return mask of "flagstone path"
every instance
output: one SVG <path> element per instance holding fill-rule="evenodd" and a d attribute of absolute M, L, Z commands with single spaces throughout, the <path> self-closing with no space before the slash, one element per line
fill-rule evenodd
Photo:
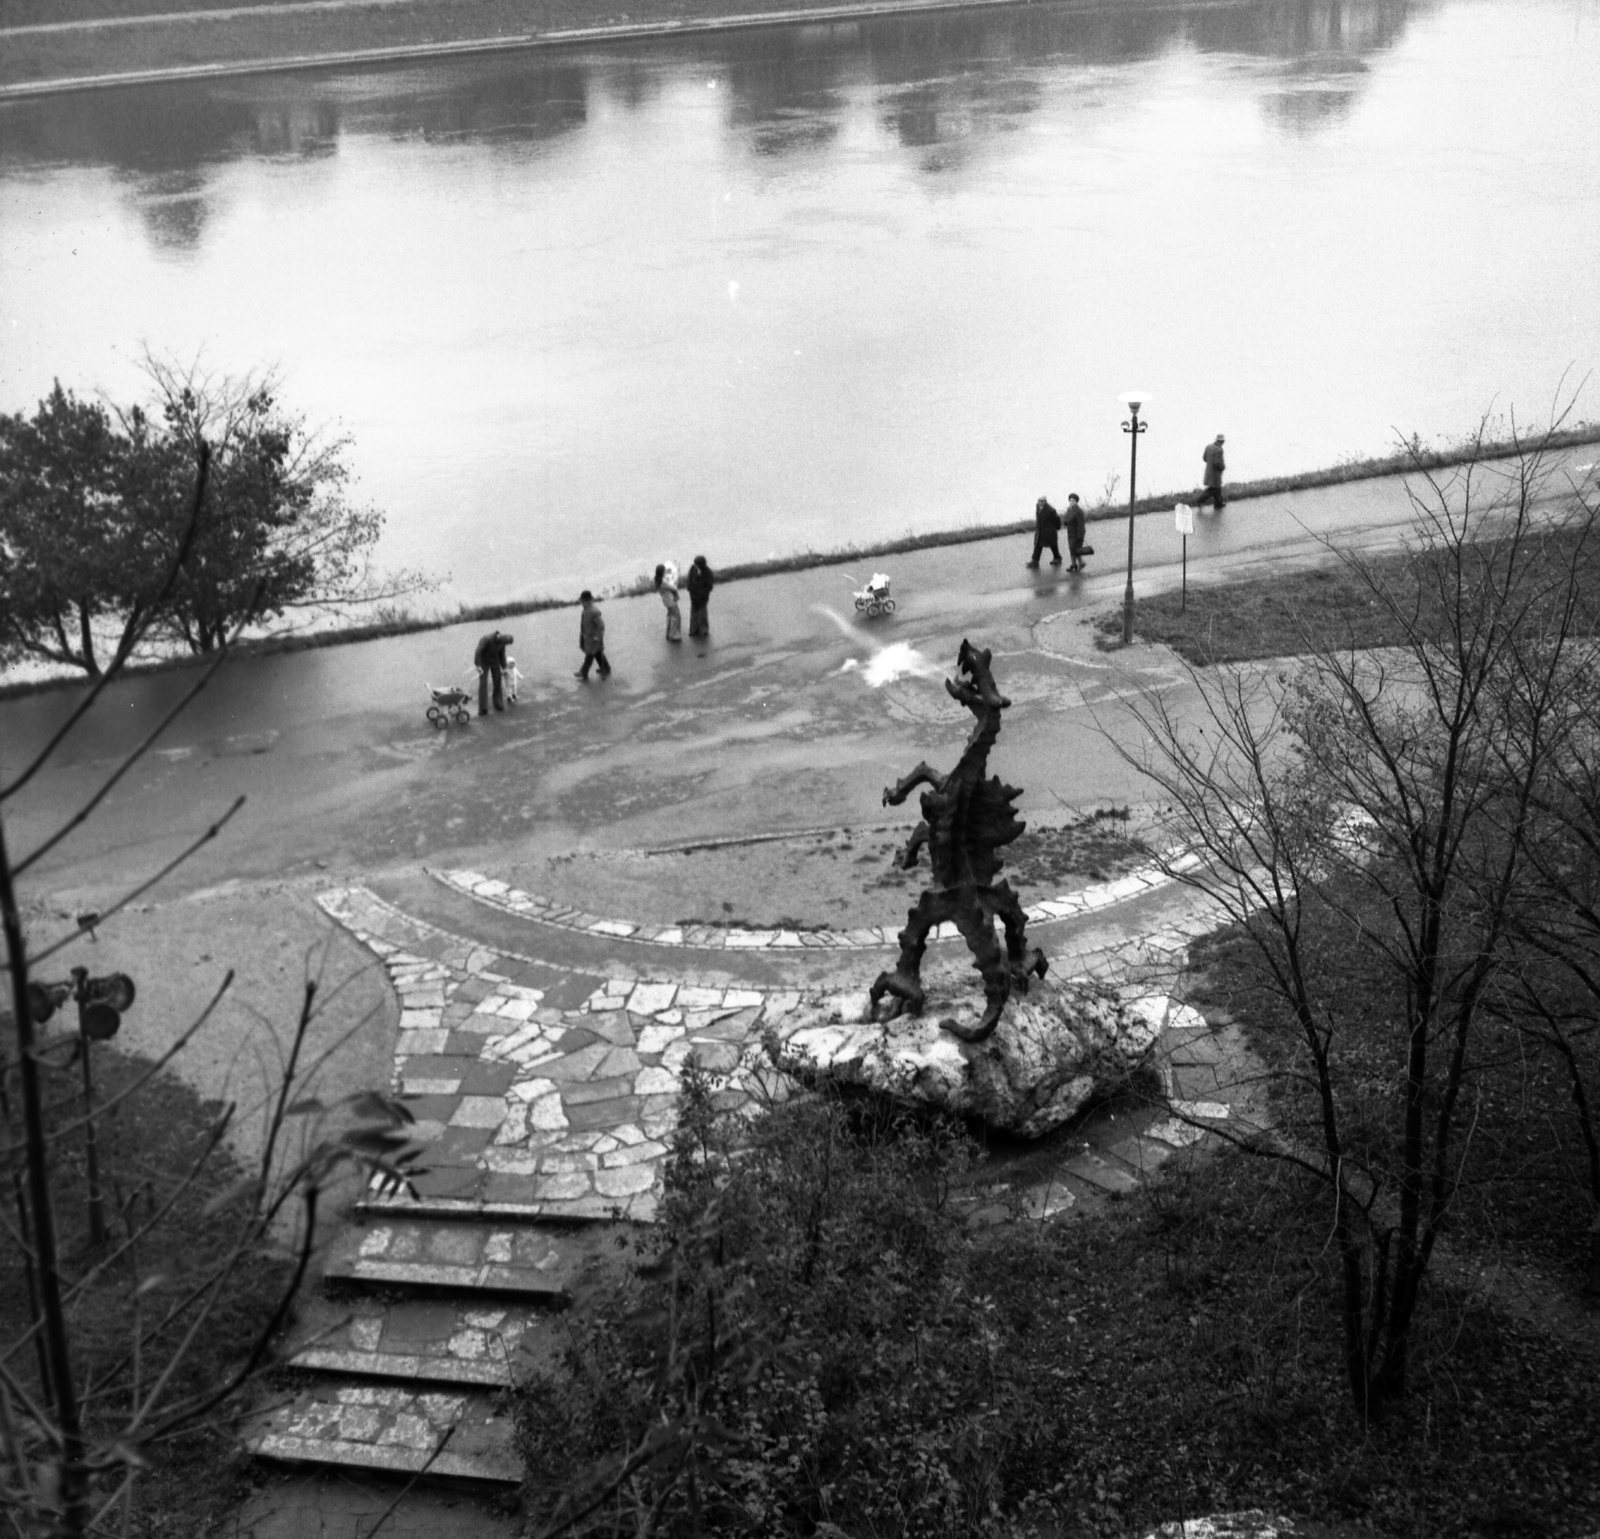
<path fill-rule="evenodd" d="M 290 1364 L 308 1373 L 306 1391 L 263 1417 L 249 1440 L 259 1454 L 282 1459 L 514 1483 L 522 1472 L 502 1391 L 559 1353 L 559 1315 L 627 1226 L 651 1222 L 656 1213 L 685 1064 L 691 1056 L 714 1077 L 716 1105 L 734 1112 L 789 1090 L 759 1043 L 800 1025 L 800 1007 L 826 999 L 855 1019 L 866 1005 L 864 958 L 841 968 L 832 985 L 773 986 L 766 966 L 761 987 L 705 981 L 736 961 L 727 930 L 647 934 L 649 928 L 553 908 L 474 872 L 439 877 L 482 909 L 526 923 L 525 950 L 507 949 L 502 918 L 492 944 L 418 917 L 362 886 L 324 892 L 320 906 L 381 959 L 400 1003 L 393 1086 L 412 1113 L 425 1164 L 408 1193 L 369 1193 L 325 1266 L 325 1292 L 303 1311 Z M 1164 886 L 1142 874 L 1041 905 L 1041 925 L 1078 920 L 1081 949 L 1057 936 L 1056 965 L 1104 976 L 1162 1024 L 1157 1063 L 1170 1104 L 1085 1123 L 1083 1146 L 1064 1159 L 1043 1190 L 1021 1193 L 1024 1209 L 1045 1217 L 1134 1189 L 1142 1177 L 1231 1115 L 1235 1094 L 1226 1045 L 1198 1015 L 1162 992 L 1193 938 L 1217 923 L 1205 903 L 1168 901 L 1158 920 L 1119 928 L 1106 915 Z M 628 959 L 620 978 L 555 960 L 562 930 L 607 938 Z M 778 933 L 752 932 L 751 951 L 792 950 Z M 872 931 L 874 948 L 893 947 L 893 932 Z M 869 949 L 853 936 L 844 951 Z"/>

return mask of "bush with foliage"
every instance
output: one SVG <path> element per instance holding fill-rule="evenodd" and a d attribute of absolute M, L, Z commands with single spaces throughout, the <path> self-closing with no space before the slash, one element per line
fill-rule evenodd
<path fill-rule="evenodd" d="M 645 1513 L 653 1534 L 763 1535 L 827 1532 L 829 1523 L 879 1535 L 930 1536 L 999 1532 L 1006 1503 L 1000 1470 L 1029 1410 L 1011 1365 L 1019 1360 L 1013 1330 L 974 1280 L 972 1234 L 949 1199 L 974 1150 L 962 1130 L 826 1096 L 804 1096 L 754 1119 L 716 1117 L 710 1081 L 692 1063 L 686 1067 L 683 1113 L 669 1168 L 658 1250 L 574 1331 L 565 1375 L 526 1387 L 518 1407 L 534 1502 L 586 1464 L 591 1478 L 542 1517 L 581 1532 L 634 1532 Z"/>

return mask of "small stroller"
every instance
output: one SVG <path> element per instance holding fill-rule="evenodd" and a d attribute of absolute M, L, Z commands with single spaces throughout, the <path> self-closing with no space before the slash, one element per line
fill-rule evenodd
<path fill-rule="evenodd" d="M 879 572 L 873 574 L 863 588 L 854 592 L 855 609 L 871 617 L 894 613 L 897 604 L 891 595 L 891 578 L 886 574 Z"/>
<path fill-rule="evenodd" d="M 441 689 L 428 685 L 432 701 L 426 711 L 427 719 L 436 728 L 446 728 L 452 715 L 458 725 L 467 725 L 470 721 L 469 703 L 471 698 L 470 691 L 455 687 Z"/>

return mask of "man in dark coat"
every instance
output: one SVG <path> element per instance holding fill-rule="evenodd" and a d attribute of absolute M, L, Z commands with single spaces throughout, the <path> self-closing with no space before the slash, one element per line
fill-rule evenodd
<path fill-rule="evenodd" d="M 575 677 L 587 683 L 590 667 L 598 665 L 601 680 L 608 678 L 612 670 L 604 650 L 605 623 L 597 603 L 590 590 L 581 592 L 580 639 L 584 660 Z"/>
<path fill-rule="evenodd" d="M 1046 497 L 1041 496 L 1036 503 L 1036 529 L 1032 555 L 1027 564 L 1030 569 L 1038 569 L 1040 562 L 1040 556 L 1043 549 L 1048 548 L 1052 553 L 1052 565 L 1061 565 L 1062 559 L 1058 542 L 1058 532 L 1061 527 L 1061 516 L 1048 501 Z"/>
<path fill-rule="evenodd" d="M 494 711 L 500 712 L 504 710 L 503 687 L 503 674 L 506 667 L 506 650 L 514 637 L 496 630 L 482 637 L 476 646 L 473 661 L 479 672 L 478 716 L 484 716 L 488 712 L 491 678 Z"/>
<path fill-rule="evenodd" d="M 1082 570 L 1086 530 L 1086 518 L 1077 493 L 1069 495 L 1063 519 L 1068 545 L 1068 553 L 1070 558 L 1069 571 L 1077 572 Z"/>
<path fill-rule="evenodd" d="M 696 555 L 687 575 L 685 584 L 689 593 L 691 606 L 689 634 L 691 638 L 705 638 L 709 636 L 707 609 L 709 598 L 714 585 L 714 577 L 704 555 Z"/>
<path fill-rule="evenodd" d="M 1222 494 L 1222 485 L 1225 466 L 1224 459 L 1224 435 L 1219 433 L 1203 452 L 1203 460 L 1205 465 L 1204 484 L 1197 506 L 1203 507 L 1210 500 L 1218 512 L 1225 506 Z"/>

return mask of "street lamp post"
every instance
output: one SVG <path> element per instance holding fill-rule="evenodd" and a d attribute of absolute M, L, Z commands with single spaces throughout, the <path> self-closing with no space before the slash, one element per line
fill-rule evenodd
<path fill-rule="evenodd" d="M 1140 420 L 1139 413 L 1142 405 L 1152 399 L 1151 393 L 1146 391 L 1127 391 L 1117 397 L 1129 409 L 1130 419 L 1122 424 L 1123 431 L 1130 435 L 1131 446 L 1127 576 L 1123 607 L 1123 639 L 1126 644 L 1132 642 L 1134 609 L 1133 568 L 1138 436 L 1148 430 L 1148 424 Z"/>

